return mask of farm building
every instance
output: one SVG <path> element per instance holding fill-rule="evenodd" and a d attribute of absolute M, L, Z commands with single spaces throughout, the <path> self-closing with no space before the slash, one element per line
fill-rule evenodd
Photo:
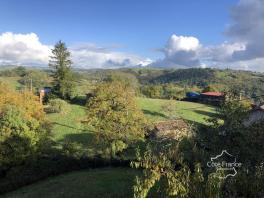
<path fill-rule="evenodd" d="M 205 93 L 201 93 L 200 96 L 200 100 L 201 102 L 210 104 L 214 105 L 218 105 L 225 100 L 225 94 L 221 92 L 203 92 Z"/>
<path fill-rule="evenodd" d="M 187 92 L 186 95 L 186 100 L 188 101 L 197 102 L 200 98 L 200 93 L 196 92 Z"/>

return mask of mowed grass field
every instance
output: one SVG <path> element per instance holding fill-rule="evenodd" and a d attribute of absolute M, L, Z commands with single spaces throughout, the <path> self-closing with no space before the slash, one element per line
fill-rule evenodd
<path fill-rule="evenodd" d="M 215 108 L 211 106 L 204 104 L 182 101 L 178 101 L 174 100 L 172 101 L 160 99 L 138 98 L 137 101 L 139 105 L 147 117 L 152 121 L 157 121 L 164 120 L 168 119 L 168 113 L 164 111 L 163 107 L 167 105 L 171 106 L 171 102 L 173 106 L 172 112 L 173 110 L 173 115 L 178 118 L 182 118 L 186 120 L 188 120 L 192 122 L 202 124 L 207 124 L 206 119 L 207 119 L 215 115 Z"/>
<path fill-rule="evenodd" d="M 215 115 L 215 108 L 204 104 L 190 102 L 180 101 L 173 101 L 158 99 L 141 98 L 137 98 L 137 102 L 139 106 L 143 111 L 147 118 L 154 122 L 168 119 L 167 111 L 166 113 L 162 107 L 168 105 L 172 102 L 175 107 L 173 113 L 177 117 L 185 119 L 193 122 L 202 124 L 206 124 L 206 119 L 210 118 L 210 117 Z M 53 123 L 53 134 L 54 140 L 58 141 L 69 140 L 74 140 L 79 141 L 83 143 L 91 137 L 93 132 L 88 131 L 84 123 L 81 121 L 85 121 L 86 107 L 74 104 L 69 104 L 69 111 L 65 114 L 55 113 L 47 114 L 47 119 Z"/>
<path fill-rule="evenodd" d="M 103 168 L 99 169 L 93 169 L 73 172 L 62 175 L 55 177 L 49 178 L 31 185 L 23 187 L 15 191 L 2 196 L 4 198 L 57 198 L 61 198 L 65 197 L 70 198 L 116 198 L 133 197 L 132 192 L 132 188 L 136 175 L 140 174 L 140 172 L 136 170 L 128 168 Z"/>

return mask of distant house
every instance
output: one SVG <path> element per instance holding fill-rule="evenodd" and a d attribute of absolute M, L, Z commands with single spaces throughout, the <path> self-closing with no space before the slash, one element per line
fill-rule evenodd
<path fill-rule="evenodd" d="M 214 105 L 218 105 L 225 100 L 225 94 L 221 92 L 203 92 L 205 93 L 201 93 L 200 96 L 200 100 L 201 102 L 210 104 Z"/>

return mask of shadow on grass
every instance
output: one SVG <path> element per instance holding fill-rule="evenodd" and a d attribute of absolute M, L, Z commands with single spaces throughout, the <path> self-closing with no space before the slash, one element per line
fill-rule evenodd
<path fill-rule="evenodd" d="M 87 132 L 87 130 L 79 129 L 75 127 L 69 126 L 70 125 L 63 124 L 56 122 L 52 122 L 52 124 L 63 126 L 69 128 L 74 129 L 80 131 Z"/>
<path fill-rule="evenodd" d="M 86 96 L 77 96 L 73 98 L 70 102 L 71 104 L 75 104 L 81 106 L 85 106 L 85 105 L 87 101 L 87 100 Z"/>
<path fill-rule="evenodd" d="M 199 114 L 211 117 L 216 117 L 217 115 L 217 113 L 211 112 L 200 110 L 194 110 L 194 112 Z"/>
<path fill-rule="evenodd" d="M 149 110 L 144 109 L 142 110 L 144 114 L 150 115 L 153 116 L 157 116 L 165 118 L 168 118 L 165 114 L 154 111 L 151 111 Z"/>
<path fill-rule="evenodd" d="M 79 144 L 83 147 L 90 148 L 90 147 L 92 148 L 97 145 L 96 136 L 94 133 L 86 131 L 86 132 L 79 133 L 73 134 L 69 134 L 65 135 L 63 140 L 61 141 L 66 141 L 78 143 Z"/>

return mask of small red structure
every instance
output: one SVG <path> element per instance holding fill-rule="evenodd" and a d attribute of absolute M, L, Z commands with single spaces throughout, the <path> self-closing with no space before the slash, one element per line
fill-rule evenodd
<path fill-rule="evenodd" d="M 224 93 L 220 92 L 205 92 L 200 94 L 202 94 L 202 95 L 214 97 L 219 97 L 224 96 Z"/>
<path fill-rule="evenodd" d="M 203 92 L 205 93 L 201 93 L 200 98 L 201 102 L 202 102 L 214 105 L 218 105 L 225 100 L 225 94 L 221 92 Z"/>

